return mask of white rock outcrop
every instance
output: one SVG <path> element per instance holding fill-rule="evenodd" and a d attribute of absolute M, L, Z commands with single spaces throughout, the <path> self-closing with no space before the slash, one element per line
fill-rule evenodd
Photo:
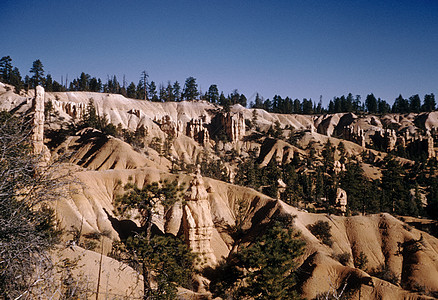
<path fill-rule="evenodd" d="M 347 202 L 347 195 L 346 191 L 340 188 L 337 188 L 336 197 L 336 205 L 340 208 L 341 212 L 345 213 L 346 212 Z"/>
<path fill-rule="evenodd" d="M 45 92 L 43 87 L 37 85 L 35 97 L 32 102 L 33 121 L 32 143 L 34 154 L 41 157 L 41 161 L 46 162 L 50 160 L 50 152 L 44 144 L 44 124 L 45 118 L 44 114 L 45 102 L 44 104 L 45 96 Z"/>
<path fill-rule="evenodd" d="M 183 229 L 186 241 L 193 252 L 198 253 L 207 265 L 211 265 L 216 263 L 216 261 L 211 244 L 211 240 L 213 235 L 214 224 L 212 218 L 210 206 L 208 199 L 208 193 L 204 185 L 204 182 L 199 170 L 190 183 L 190 186 L 185 196 L 186 203 L 183 209 Z"/>

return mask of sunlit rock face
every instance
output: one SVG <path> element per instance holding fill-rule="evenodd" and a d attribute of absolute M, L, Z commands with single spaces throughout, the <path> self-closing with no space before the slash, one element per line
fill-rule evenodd
<path fill-rule="evenodd" d="M 33 120 L 33 126 L 32 141 L 34 153 L 36 155 L 41 156 L 41 160 L 47 162 L 50 158 L 50 152 L 44 144 L 44 123 L 45 119 L 44 112 L 45 105 L 44 107 L 45 92 L 43 87 L 37 85 L 36 89 L 36 93 L 35 97 L 32 102 Z"/>
<path fill-rule="evenodd" d="M 213 233 L 214 224 L 211 215 L 210 204 L 208 200 L 208 193 L 205 187 L 202 177 L 199 171 L 198 172 L 191 182 L 185 197 L 185 204 L 183 210 L 183 228 L 186 241 L 192 250 L 194 252 L 200 254 L 206 264 L 214 264 L 216 261 L 211 244 Z"/>
<path fill-rule="evenodd" d="M 221 122 L 224 128 L 227 135 L 230 139 L 231 141 L 235 143 L 237 142 L 245 136 L 245 119 L 242 113 L 233 113 L 229 112 L 229 113 L 222 115 Z"/>

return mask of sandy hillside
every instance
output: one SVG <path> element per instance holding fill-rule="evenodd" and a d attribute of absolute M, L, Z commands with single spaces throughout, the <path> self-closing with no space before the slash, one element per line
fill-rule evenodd
<path fill-rule="evenodd" d="M 414 228 L 388 214 L 344 217 L 332 215 L 308 213 L 269 197 L 255 190 L 204 177 L 214 228 L 211 243 L 215 260 L 220 261 L 237 247 L 243 247 L 269 223 L 271 217 L 277 214 L 296 215 L 295 226 L 306 242 L 306 251 L 300 261 L 300 282 L 303 296 L 311 299 L 331 289 L 341 287 L 345 284 L 357 288 L 351 299 L 427 299 L 418 292 L 438 292 L 438 239 Z M 171 172 L 174 158 L 194 165 L 205 152 L 215 158 L 212 149 L 220 146 L 209 140 L 203 146 L 180 130 L 174 140 L 170 155 L 166 157 L 149 146 L 139 150 L 117 138 L 108 136 L 89 128 L 66 138 L 62 143 L 52 150 L 52 159 L 65 155 L 64 166 L 73 170 L 77 183 L 70 187 L 71 195 L 54 203 L 54 208 L 63 228 L 81 228 L 83 234 L 98 232 L 109 233 L 102 250 L 105 255 L 109 252 L 112 241 L 117 241 L 139 225 L 135 215 L 128 221 L 114 213 L 115 198 L 123 192 L 123 185 L 130 181 L 141 187 L 145 184 L 162 180 L 177 180 L 179 184 L 188 187 L 194 173 L 179 171 Z M 353 141 L 344 140 L 334 135 L 347 125 L 363 129 L 367 138 L 387 124 L 401 131 L 417 132 L 418 124 L 430 130 L 438 126 L 437 113 L 404 116 L 390 115 L 382 117 L 370 116 L 362 117 L 351 114 L 340 114 L 320 116 L 287 115 L 271 114 L 258 108 L 256 125 L 262 129 L 269 129 L 277 120 L 285 130 L 301 130 L 303 134 L 296 144 L 274 139 L 245 139 L 256 131 L 248 130 L 245 137 L 234 143 L 222 143 L 219 151 L 245 153 L 256 146 L 260 148 L 259 158 L 261 166 L 266 165 L 273 157 L 284 163 L 291 161 L 295 155 L 306 157 L 310 146 L 314 147 L 318 157 L 327 141 L 337 146 L 342 141 L 348 154 L 357 157 L 366 150 L 378 158 L 383 158 L 387 153 L 365 148 Z M 210 123 L 219 107 L 202 101 L 170 103 L 154 103 L 131 99 L 118 95 L 84 92 L 46 93 L 46 101 L 51 100 L 59 115 L 69 122 L 79 118 L 92 98 L 100 114 L 105 114 L 112 123 L 126 129 L 136 130 L 142 124 L 147 130 L 146 142 L 156 137 L 165 140 L 167 134 L 160 121 L 168 115 L 176 128 L 194 119 L 203 119 L 205 123 Z M 111 294 L 139 293 L 137 276 L 133 270 L 128 268 L 120 272 L 120 263 L 103 255 L 104 288 Z M 97 278 L 94 274 L 100 259 L 100 253 L 75 247 L 64 251 L 64 257 L 80 257 L 84 272 L 94 284 Z M 32 93 L 19 95 L 7 90 L 5 86 L 0 86 L 0 108 L 24 112 L 30 109 Z M 243 227 L 248 234 L 238 246 L 224 228 L 235 223 L 238 210 L 243 204 L 246 208 Z M 176 234 L 182 230 L 181 216 L 169 214 L 156 217 L 155 225 L 164 232 Z M 331 226 L 332 246 L 325 245 L 309 231 L 308 226 L 320 220 L 328 222 Z M 371 276 L 373 271 L 384 265 L 395 275 L 395 284 Z M 380 177 L 380 170 L 367 163 L 361 163 L 368 178 L 376 179 Z M 253 116 L 253 110 L 237 105 L 231 108 L 232 113 L 240 113 L 249 121 Z M 367 258 L 367 264 L 360 269 L 353 263 L 360 256 Z M 340 253 L 349 258 L 341 264 L 338 260 Z M 226 167 L 231 171 L 235 166 L 226 161 Z M 410 160 L 398 158 L 401 162 L 411 164 Z M 181 294 L 189 292 L 181 290 Z"/>

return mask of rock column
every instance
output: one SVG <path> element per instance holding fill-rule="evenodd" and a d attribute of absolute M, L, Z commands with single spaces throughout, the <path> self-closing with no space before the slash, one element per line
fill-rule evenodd
<path fill-rule="evenodd" d="M 43 87 L 37 85 L 35 97 L 32 104 L 33 118 L 33 131 L 32 140 L 33 144 L 34 154 L 39 155 L 43 152 L 44 148 L 44 98 L 45 92 Z"/>
<path fill-rule="evenodd" d="M 189 245 L 193 252 L 200 254 L 203 259 L 205 264 L 211 265 L 217 263 L 211 245 L 211 241 L 213 233 L 214 224 L 211 215 L 210 204 L 208 200 L 208 194 L 201 176 L 199 170 L 191 182 L 185 197 L 186 203 L 183 210 L 183 226 L 185 238 L 188 245 Z"/>

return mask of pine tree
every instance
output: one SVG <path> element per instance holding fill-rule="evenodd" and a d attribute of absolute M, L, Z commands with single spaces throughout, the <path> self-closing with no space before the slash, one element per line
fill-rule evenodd
<path fill-rule="evenodd" d="M 15 92 L 18 93 L 20 92 L 24 85 L 18 68 L 16 66 L 12 71 L 10 79 L 10 83 L 15 87 Z"/>
<path fill-rule="evenodd" d="M 132 82 L 128 85 L 127 90 L 127 97 L 130 98 L 136 98 L 136 87 L 134 83 L 135 82 Z"/>
<path fill-rule="evenodd" d="M 180 85 L 178 81 L 175 81 L 174 85 L 173 83 L 173 89 L 174 101 L 178 102 L 182 100 L 181 97 L 181 89 Z"/>
<path fill-rule="evenodd" d="M 198 95 L 199 97 L 198 86 L 194 77 L 188 77 L 185 82 L 183 93 L 183 98 L 186 100 L 192 100 L 197 99 Z"/>
<path fill-rule="evenodd" d="M 296 272 L 297 265 L 296 261 L 304 252 L 305 243 L 300 238 L 300 234 L 292 228 L 292 217 L 286 216 L 275 219 L 267 226 L 264 234 L 257 237 L 254 242 L 247 247 L 240 249 L 234 256 L 229 258 L 227 263 L 218 267 L 210 285 L 212 291 L 215 295 L 227 298 L 231 297 L 235 299 L 299 299 L 296 286 L 297 280 Z"/>
<path fill-rule="evenodd" d="M 365 102 L 367 109 L 368 112 L 371 113 L 376 113 L 377 111 L 377 100 L 373 94 L 372 93 L 368 95 L 367 96 Z"/>
<path fill-rule="evenodd" d="M 12 60 L 10 56 L 5 56 L 0 59 L 0 81 L 7 84 L 11 84 L 12 63 Z"/>
<path fill-rule="evenodd" d="M 157 89 L 156 85 L 154 81 L 151 81 L 149 85 L 148 98 L 149 99 L 154 102 L 158 102 L 159 100 L 158 96 L 157 95 Z"/>
<path fill-rule="evenodd" d="M 182 189 L 176 181 L 170 182 L 165 181 L 161 183 L 155 182 L 144 185 L 141 189 L 132 183 L 126 184 L 124 188 L 126 193 L 116 199 L 116 207 L 117 211 L 121 216 L 126 215 L 129 211 L 136 210 L 140 216 L 140 222 L 144 229 L 144 231 L 132 237 L 128 238 L 125 245 L 115 249 L 115 251 L 127 252 L 129 259 L 139 265 L 141 271 L 144 279 L 144 299 L 175 299 L 176 287 L 175 282 L 186 285 L 190 283 L 194 265 L 194 255 L 190 253 L 187 247 L 182 241 L 175 237 L 169 236 L 153 236 L 152 231 L 152 216 L 157 205 L 162 205 L 166 211 L 176 202 L 180 200 L 182 196 Z M 153 280 L 158 284 L 157 288 L 153 288 Z"/>
<path fill-rule="evenodd" d="M 430 112 L 434 111 L 436 106 L 435 97 L 433 93 L 429 94 L 426 94 L 424 97 L 424 103 L 422 107 L 422 111 L 426 112 Z"/>
<path fill-rule="evenodd" d="M 214 85 L 210 85 L 210 86 L 207 93 L 207 101 L 211 103 L 217 103 L 219 100 L 219 92 L 217 86 L 218 85 L 212 84 Z"/>
<path fill-rule="evenodd" d="M 33 73 L 33 76 L 31 78 L 31 82 L 32 88 L 36 88 L 37 85 L 43 84 L 44 76 L 44 71 L 42 63 L 38 58 L 37 60 L 33 62 L 32 68 L 30 69 L 30 73 Z"/>

